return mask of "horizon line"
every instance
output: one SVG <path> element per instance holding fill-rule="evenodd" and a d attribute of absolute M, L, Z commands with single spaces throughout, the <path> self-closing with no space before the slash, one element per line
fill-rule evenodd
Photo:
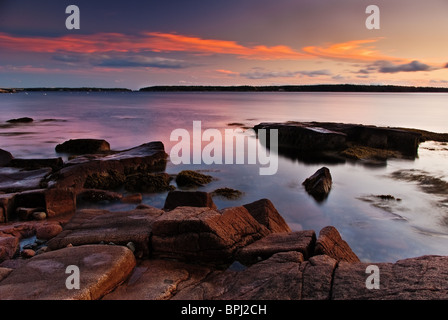
<path fill-rule="evenodd" d="M 127 88 L 117 87 L 42 87 L 6 88 L 0 88 L 0 93 L 14 93 L 26 91 L 94 91 L 92 92 L 109 91 L 142 92 L 187 91 L 191 92 L 196 91 L 212 91 L 259 92 L 304 92 L 308 91 L 317 92 L 333 91 L 350 92 L 441 92 L 448 92 L 448 87 L 415 86 L 407 85 L 373 84 L 315 84 L 293 85 L 201 85 L 157 85 L 144 87 L 135 90 Z"/>

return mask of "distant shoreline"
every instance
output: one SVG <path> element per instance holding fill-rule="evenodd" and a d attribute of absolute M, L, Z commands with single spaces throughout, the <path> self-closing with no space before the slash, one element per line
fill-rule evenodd
<path fill-rule="evenodd" d="M 143 88 L 138 91 L 143 92 L 221 92 L 444 92 L 448 92 L 448 88 L 434 87 L 420 87 L 404 86 L 382 85 L 363 85 L 340 84 L 336 85 L 294 85 L 272 86 L 155 86 Z"/>
<path fill-rule="evenodd" d="M 138 90 L 133 90 L 125 88 L 102 88 L 88 87 L 70 88 L 64 87 L 48 88 L 44 87 L 28 88 L 0 88 L 0 93 L 38 92 L 362 92 L 419 93 L 448 93 L 448 88 L 438 87 L 424 87 L 406 86 L 384 85 L 369 85 L 337 84 L 333 85 L 330 84 L 326 85 L 293 85 L 271 86 L 250 86 L 246 85 L 240 86 L 157 86 L 145 87 Z"/>

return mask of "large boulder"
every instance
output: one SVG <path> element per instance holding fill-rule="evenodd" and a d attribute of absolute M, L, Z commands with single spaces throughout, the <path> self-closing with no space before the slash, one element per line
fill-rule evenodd
<path fill-rule="evenodd" d="M 44 208 L 49 218 L 74 213 L 76 209 L 76 195 L 73 189 L 69 188 L 50 188 L 48 189 L 42 189 L 25 191 L 15 195 L 15 206 L 18 207 Z"/>
<path fill-rule="evenodd" d="M 332 177 L 330 171 L 327 167 L 323 167 L 316 171 L 313 175 L 308 178 L 302 183 L 304 186 L 306 191 L 318 201 L 322 201 L 327 198 L 332 186 Z"/>
<path fill-rule="evenodd" d="M 100 139 L 74 139 L 63 142 L 62 144 L 58 144 L 55 149 L 57 153 L 83 154 L 90 154 L 106 152 L 110 151 L 110 145 L 107 141 Z"/>
<path fill-rule="evenodd" d="M 261 129 L 267 130 L 267 134 L 271 130 L 278 130 L 278 145 L 279 149 L 293 149 L 299 152 L 313 152 L 342 150 L 346 147 L 347 141 L 347 137 L 345 133 L 331 130 L 315 125 L 309 123 L 290 122 L 286 123 L 260 123 L 253 128 L 257 132 Z"/>
<path fill-rule="evenodd" d="M 251 244 L 242 248 L 237 252 L 236 257 L 237 260 L 247 265 L 255 263 L 267 259 L 273 255 L 280 252 L 296 251 L 301 253 L 305 260 L 312 256 L 316 239 L 315 231 L 309 230 L 307 231 L 303 231 L 287 233 L 273 233 Z"/>
<path fill-rule="evenodd" d="M 229 208 L 219 212 L 209 208 L 179 207 L 165 213 L 154 222 L 152 230 L 152 238 L 153 254 L 158 257 L 179 259 L 188 261 L 212 263 L 216 264 L 228 262 L 233 259 L 234 253 L 239 249 L 271 233 L 267 228 L 257 222 L 244 207 Z"/>
<path fill-rule="evenodd" d="M 36 238 L 42 240 L 49 240 L 53 238 L 62 232 L 63 230 L 62 226 L 59 223 L 53 222 L 54 223 L 37 224 L 35 228 L 36 230 Z"/>
<path fill-rule="evenodd" d="M 137 147 L 108 155 L 98 155 L 90 157 L 79 157 L 67 162 L 65 167 L 50 177 L 48 184 L 59 188 L 67 187 L 71 187 L 76 190 L 80 190 L 84 188 L 93 189 L 111 189 L 119 187 L 125 183 L 127 176 L 138 173 L 145 172 L 159 172 L 165 169 L 168 156 L 164 150 L 164 145 L 160 142 L 151 142 Z"/>
<path fill-rule="evenodd" d="M 180 206 L 184 207 L 208 207 L 212 209 L 217 209 L 217 208 L 213 201 L 212 197 L 209 193 L 205 192 L 197 191 L 179 191 L 170 191 L 167 196 L 165 202 L 163 210 L 172 210 Z"/>
<path fill-rule="evenodd" d="M 122 246 L 90 245 L 89 246 L 71 247 L 38 255 L 26 261 L 24 265 L 12 271 L 5 279 L 0 282 L 0 300 L 98 300 L 116 287 L 128 277 L 136 265 L 134 254 L 127 248 Z M 67 278 L 73 273 L 66 273 L 68 266 L 75 266 L 79 268 L 80 282 L 80 288 L 69 290 L 66 285 Z"/>
<path fill-rule="evenodd" d="M 0 234 L 0 262 L 4 261 L 5 260 L 13 258 L 18 252 L 19 250 L 19 238 L 11 235 L 5 235 Z"/>
<path fill-rule="evenodd" d="M 261 199 L 254 202 L 244 205 L 243 205 L 256 220 L 261 224 L 268 228 L 273 233 L 291 232 L 290 228 L 270 200 L 266 199 Z"/>
<path fill-rule="evenodd" d="M 0 194 L 0 223 L 4 223 L 9 221 L 14 218 L 15 218 L 16 209 L 15 200 L 16 193 L 8 193 L 4 194 Z"/>
<path fill-rule="evenodd" d="M 327 255 L 333 258 L 338 261 L 343 261 L 351 263 L 361 262 L 360 261 L 356 254 L 352 250 L 346 241 L 341 238 L 340 234 L 336 228 L 332 226 L 327 226 L 320 231 L 319 236 L 316 242 L 314 253 L 316 255 Z"/>
<path fill-rule="evenodd" d="M 62 168 L 63 166 L 63 162 L 62 158 L 58 157 L 60 158 L 37 159 L 25 159 L 15 158 L 11 160 L 8 164 L 9 168 L 10 167 L 22 168 L 28 170 L 33 170 L 45 168 L 50 168 L 54 171 L 56 171 Z"/>
<path fill-rule="evenodd" d="M 106 210 L 90 209 L 78 210 L 64 227 L 63 231 L 46 243 L 51 250 L 63 248 L 70 244 L 74 246 L 78 246 L 90 244 L 109 243 L 125 246 L 132 241 L 136 256 L 148 256 L 150 252 L 150 240 L 152 227 L 154 220 L 164 213 L 161 209 L 149 208 L 147 209 L 135 210 L 124 212 L 111 212 Z"/>
<path fill-rule="evenodd" d="M 419 130 L 400 128 L 380 127 L 368 125 L 322 122 L 294 122 L 290 121 L 285 123 L 260 123 L 254 127 L 255 130 L 264 129 L 268 130 L 273 129 L 278 129 L 278 142 L 279 152 L 288 156 L 308 161 L 311 159 L 318 162 L 323 161 L 339 161 L 337 155 L 354 159 L 363 159 L 367 157 L 374 159 L 381 158 L 415 158 L 417 155 L 419 144 L 423 139 L 421 134 L 437 136 L 435 133 L 430 133 Z M 334 154 L 330 158 L 328 153 Z"/>

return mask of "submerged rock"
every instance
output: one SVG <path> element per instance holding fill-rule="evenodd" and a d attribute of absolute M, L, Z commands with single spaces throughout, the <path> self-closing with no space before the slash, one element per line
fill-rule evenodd
<path fill-rule="evenodd" d="M 84 189 L 77 194 L 77 200 L 80 201 L 91 202 L 112 201 L 119 201 L 123 198 L 122 194 L 110 191 L 105 190 L 93 189 Z"/>
<path fill-rule="evenodd" d="M 4 192 L 9 193 L 19 192 L 27 190 L 37 189 L 41 188 L 45 178 L 52 172 L 52 168 L 44 168 L 33 170 L 26 170 L 18 168 L 4 167 L 0 167 L 0 191 Z"/>
<path fill-rule="evenodd" d="M 195 171 L 189 170 L 184 170 L 177 174 L 176 178 L 176 182 L 179 187 L 193 187 L 202 186 L 209 183 L 213 180 L 212 176 L 203 174 Z"/>
<path fill-rule="evenodd" d="M 319 202 L 325 200 L 329 193 L 331 189 L 332 185 L 332 179 L 329 168 L 323 167 L 317 171 L 310 177 L 305 180 L 303 184 L 307 192 L 315 198 Z"/>
<path fill-rule="evenodd" d="M 123 197 L 121 200 L 122 203 L 140 203 L 143 201 L 143 197 L 141 193 L 134 193 L 136 194 L 131 194 L 124 196 Z"/>
<path fill-rule="evenodd" d="M 34 119 L 27 117 L 22 117 L 20 118 L 12 119 L 5 121 L 8 123 L 14 123 L 12 124 L 19 123 L 30 123 L 34 121 Z"/>
<path fill-rule="evenodd" d="M 34 170 L 44 168 L 50 168 L 54 171 L 56 171 L 62 168 L 63 166 L 63 162 L 62 158 L 39 159 L 26 159 L 14 158 L 9 162 L 8 166 L 10 167 L 23 168 L 27 170 Z"/>
<path fill-rule="evenodd" d="M 244 193 L 240 191 L 235 189 L 224 187 L 226 188 L 219 188 L 214 190 L 211 194 L 213 196 L 217 196 L 231 200 L 234 200 L 240 198 L 243 194 Z"/>
<path fill-rule="evenodd" d="M 154 173 L 141 172 L 128 176 L 125 179 L 124 186 L 127 191 L 134 192 L 146 192 L 151 193 L 167 191 L 171 190 L 175 187 L 170 185 L 171 178 L 169 174 L 165 173 Z"/>

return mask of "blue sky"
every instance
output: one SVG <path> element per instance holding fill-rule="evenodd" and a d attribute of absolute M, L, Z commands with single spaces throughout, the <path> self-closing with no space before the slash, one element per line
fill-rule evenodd
<path fill-rule="evenodd" d="M 380 9 L 380 30 L 368 30 L 364 24 L 368 16 L 365 11 L 370 2 L 359 0 L 261 0 L 115 1 L 60 1 L 0 0 L 0 87 L 76 87 L 81 86 L 138 88 L 154 85 L 262 85 L 340 83 L 448 86 L 447 54 L 448 50 L 446 17 L 448 2 L 444 0 L 417 1 L 413 0 L 378 0 L 374 2 Z M 65 7 L 73 4 L 80 8 L 80 30 L 67 30 Z"/>

